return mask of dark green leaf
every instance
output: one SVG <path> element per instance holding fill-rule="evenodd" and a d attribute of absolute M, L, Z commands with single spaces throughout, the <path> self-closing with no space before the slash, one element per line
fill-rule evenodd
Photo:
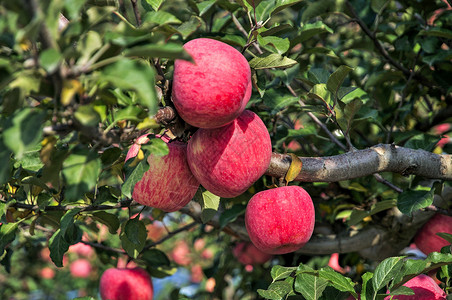
<path fill-rule="evenodd" d="M 257 291 L 260 296 L 266 299 L 272 299 L 279 300 L 281 299 L 292 291 L 292 287 L 289 283 L 282 281 L 279 281 L 271 283 L 267 290 L 258 289 Z"/>
<path fill-rule="evenodd" d="M 8 223 L 0 225 L 0 256 L 4 251 L 6 246 L 10 243 L 14 241 L 15 237 L 16 230 L 18 229 L 18 224 L 20 223 Z"/>
<path fill-rule="evenodd" d="M 350 278 L 346 277 L 330 268 L 331 267 L 326 267 L 319 270 L 319 276 L 331 282 L 335 288 L 341 291 L 345 292 L 349 292 L 353 294 L 356 294 L 354 288 L 354 284 Z"/>
<path fill-rule="evenodd" d="M 298 63 L 294 60 L 287 57 L 285 57 L 275 53 L 273 53 L 262 57 L 256 57 L 252 59 L 249 63 L 251 68 L 256 69 L 282 68 L 288 68 Z"/>
<path fill-rule="evenodd" d="M 233 208 L 227 209 L 221 213 L 219 221 L 221 229 L 222 228 L 223 228 L 228 224 L 236 220 L 236 218 L 244 213 L 246 209 L 246 205 L 238 204 L 237 204 L 232 207 Z"/>
<path fill-rule="evenodd" d="M 81 210 L 81 208 L 73 208 L 65 213 L 62 217 L 60 221 L 60 232 L 61 236 L 65 236 L 66 232 L 74 223 L 74 218 Z"/>
<path fill-rule="evenodd" d="M 59 228 L 52 236 L 49 241 L 49 243 L 50 257 L 54 263 L 57 267 L 63 267 L 63 257 L 64 255 L 67 251 L 70 245 L 62 236 Z"/>
<path fill-rule="evenodd" d="M 397 206 L 399 210 L 403 213 L 407 215 L 411 215 L 411 213 L 418 210 L 427 207 L 433 203 L 434 190 L 406 190 L 398 195 Z"/>
<path fill-rule="evenodd" d="M 362 285 L 361 299 L 364 300 L 373 300 L 376 293 L 375 289 L 373 285 L 373 281 L 371 280 L 374 274 L 370 272 L 366 272 L 362 277 L 363 284 Z"/>
<path fill-rule="evenodd" d="M 348 74 L 354 69 L 345 65 L 341 65 L 336 71 L 332 73 L 328 79 L 327 84 L 327 88 L 333 95 L 337 96 L 337 94 L 343 82 L 348 75 Z"/>
<path fill-rule="evenodd" d="M 314 36 L 317 35 L 324 33 L 333 33 L 333 30 L 321 21 L 316 21 L 318 22 L 306 24 L 302 27 L 301 31 L 296 39 L 297 42 L 302 42 L 308 40 Z"/>
<path fill-rule="evenodd" d="M 120 225 L 118 217 L 116 215 L 102 211 L 98 212 L 96 212 L 92 214 L 93 219 L 107 226 L 111 234 L 116 234 L 118 229 Z"/>
<path fill-rule="evenodd" d="M 139 245 L 144 244 L 147 235 L 146 234 L 146 228 L 142 221 L 139 220 L 137 216 L 135 218 L 128 220 L 124 228 L 124 232 L 128 239 L 133 243 Z"/>
<path fill-rule="evenodd" d="M 140 57 L 151 58 L 159 58 L 182 59 L 192 61 L 191 56 L 183 49 L 182 45 L 173 43 L 166 43 L 164 44 L 152 44 L 137 46 L 127 49 L 124 53 L 125 56 L 132 57 L 136 56 Z"/>
<path fill-rule="evenodd" d="M 133 159 L 129 159 L 125 164 L 124 168 L 126 172 L 124 184 L 121 187 L 122 194 L 131 199 L 133 189 L 138 181 L 141 180 L 145 172 L 149 169 L 149 165 L 146 159 L 141 160 L 135 167 L 130 167 L 129 165 L 134 161 Z M 146 153 L 145 152 L 145 156 L 146 158 Z"/>
<path fill-rule="evenodd" d="M 297 267 L 286 267 L 278 265 L 276 265 L 272 267 L 271 274 L 273 281 L 281 280 L 285 279 L 291 275 L 291 274 L 297 270 Z"/>
<path fill-rule="evenodd" d="M 183 23 L 178 27 L 177 26 L 177 30 L 181 35 L 184 40 L 192 34 L 203 24 L 203 20 L 200 18 L 196 16 L 191 16 L 189 20 Z M 186 53 L 182 53 L 184 54 L 176 58 L 190 60 L 190 58 Z"/>
<path fill-rule="evenodd" d="M 141 255 L 140 258 L 144 260 L 147 266 L 149 266 L 155 268 L 163 266 L 168 266 L 170 265 L 170 261 L 166 254 L 162 251 L 158 249 L 153 248 L 145 250 Z"/>
<path fill-rule="evenodd" d="M 426 30 L 421 30 L 419 33 L 419 35 L 429 36 L 442 37 L 440 38 L 452 39 L 452 30 L 450 30 L 443 28 L 438 27 L 434 27 Z"/>
<path fill-rule="evenodd" d="M 391 257 L 382 261 L 377 267 L 374 273 L 372 280 L 373 286 L 375 290 L 375 294 L 379 290 L 384 287 L 397 275 L 401 268 L 403 264 L 403 257 Z"/>

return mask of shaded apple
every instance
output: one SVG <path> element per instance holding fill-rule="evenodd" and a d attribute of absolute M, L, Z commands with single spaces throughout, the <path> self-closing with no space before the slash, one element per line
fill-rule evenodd
<path fill-rule="evenodd" d="M 189 265 L 191 263 L 190 250 L 186 242 L 181 240 L 177 242 L 175 246 L 171 252 L 170 256 L 173 260 L 176 263 L 183 266 Z"/>
<path fill-rule="evenodd" d="M 386 300 L 393 299 L 391 300 L 416 300 L 420 299 L 425 300 L 446 300 L 446 294 L 435 282 L 431 277 L 423 274 L 421 274 L 406 282 L 404 286 L 408 287 L 414 291 L 415 295 L 396 295 L 391 298 L 391 295 L 384 298 Z"/>
<path fill-rule="evenodd" d="M 87 257 L 91 257 L 95 253 L 94 249 L 90 246 L 81 242 L 78 243 L 70 246 L 68 250 L 68 253 L 74 253 L 81 256 Z"/>
<path fill-rule="evenodd" d="M 437 233 L 445 232 L 446 233 L 452 234 L 452 217 L 440 214 L 435 214 L 430 220 L 426 222 L 423 226 L 417 233 L 414 239 L 414 242 L 418 249 L 427 255 L 432 252 L 440 252 L 441 248 L 451 244 L 436 234 Z"/>
<path fill-rule="evenodd" d="M 272 255 L 261 251 L 257 248 L 251 243 L 247 242 L 240 242 L 235 246 L 233 250 L 233 254 L 238 260 L 241 264 L 246 265 L 255 265 L 262 264 L 268 261 L 272 258 Z"/>
<path fill-rule="evenodd" d="M 235 197 L 243 193 L 256 181 L 264 174 L 268 167 L 270 162 L 272 150 L 271 142 L 269 134 L 265 125 L 257 115 L 249 110 L 245 110 L 240 116 L 231 123 L 220 128 L 212 129 L 198 129 L 189 141 L 187 152 L 187 157 L 190 168 L 195 176 L 204 188 L 218 196 L 226 198 L 230 198 Z"/>
<path fill-rule="evenodd" d="M 138 267 L 133 269 L 119 268 L 111 268 L 106 270 L 101 277 L 99 286 L 101 298 L 104 300 L 150 300 L 153 298 L 153 286 L 151 278 L 147 272 L 143 269 Z"/>
<path fill-rule="evenodd" d="M 88 278 L 92 271 L 92 267 L 90 262 L 88 260 L 84 259 L 77 259 L 70 264 L 70 272 L 73 277 L 80 278 Z"/>
<path fill-rule="evenodd" d="M 247 59 L 237 50 L 224 42 L 206 38 L 199 38 L 189 41 L 184 45 L 184 49 L 192 56 L 194 63 L 179 59 L 175 61 L 172 89 L 172 100 L 180 116 L 188 123 L 193 126 L 203 128 L 216 128 L 228 124 L 241 114 L 250 98 L 252 90 L 251 71 Z"/>
<path fill-rule="evenodd" d="M 132 198 L 137 202 L 144 205 L 160 209 L 167 212 L 173 212 L 178 210 L 185 206 L 194 196 L 199 186 L 198 182 L 191 172 L 187 162 L 187 145 L 178 141 L 170 141 L 166 138 L 161 138 L 168 144 L 169 152 L 166 156 L 160 157 L 150 154 L 147 159 L 150 168 L 144 174 L 142 179 L 136 183 L 133 191 Z"/>
<path fill-rule="evenodd" d="M 252 242 L 258 249 L 266 253 L 273 254 L 283 254 L 295 251 L 304 246 L 309 240 L 313 232 L 315 220 L 315 213 L 313 203 L 311 197 L 303 188 L 296 186 L 287 186 L 266 190 L 258 193 L 253 196 L 248 203 L 245 214 L 245 223 L 247 231 Z"/>

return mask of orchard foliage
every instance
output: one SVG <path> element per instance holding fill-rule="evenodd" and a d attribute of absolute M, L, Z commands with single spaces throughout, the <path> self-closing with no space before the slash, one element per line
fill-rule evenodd
<path fill-rule="evenodd" d="M 35 290 L 62 298 L 68 290 L 84 290 L 86 295 L 96 297 L 99 278 L 103 271 L 122 262 L 130 261 L 146 269 L 153 278 L 164 278 L 175 273 L 180 264 L 171 254 L 178 238 L 188 242 L 191 253 L 187 264 L 201 264 L 204 273 L 201 284 L 189 297 L 292 299 L 344 299 L 350 296 L 362 299 L 382 299 L 388 290 L 393 294 L 411 294 L 402 284 L 417 275 L 438 269 L 437 276 L 446 292 L 450 289 L 452 255 L 449 246 L 420 260 L 408 259 L 400 250 L 409 245 L 418 228 L 436 211 L 450 215 L 450 182 L 430 176 L 411 175 L 417 163 L 400 174 L 385 173 L 356 178 L 353 174 L 338 182 L 291 182 L 304 167 L 296 157 L 326 157 L 349 153 L 381 144 L 428 151 L 447 161 L 452 148 L 447 137 L 452 115 L 452 9 L 449 1 L 323 0 L 224 0 L 190 1 L 168 0 L 18 0 L 0 2 L 0 233 L 0 288 L 6 298 L 24 299 Z M 162 157 L 168 153 L 168 146 L 158 138 L 141 145 L 137 157 L 124 163 L 127 152 L 136 139 L 144 133 L 159 134 L 168 130 L 181 141 L 187 141 L 195 129 L 184 124 L 171 108 L 171 84 L 175 59 L 192 60 L 182 47 L 185 42 L 198 37 L 217 39 L 233 46 L 244 54 L 252 69 L 253 93 L 247 107 L 263 120 L 271 136 L 273 152 L 294 154 L 290 168 L 278 178 L 265 175 L 243 194 L 233 199 L 220 198 L 200 187 L 188 208 L 171 214 L 135 203 L 131 197 L 135 185 L 149 167 L 145 158 L 150 154 Z M 271 261 L 248 272 L 232 256 L 233 245 L 247 238 L 243 220 L 247 201 L 257 192 L 289 182 L 293 185 L 300 185 L 310 193 L 316 209 L 316 224 L 311 244 L 318 248 L 274 257 Z M 90 259 L 94 269 L 89 280 L 68 280 L 66 267 L 79 255 L 67 250 L 80 241 L 96 250 Z M 348 273 L 342 274 L 327 266 L 329 254 L 341 251 L 341 263 L 350 266 Z M 361 243 L 347 244 L 347 238 L 367 232 L 377 232 L 378 236 L 365 236 L 367 248 L 363 249 Z M 215 254 L 207 259 L 192 245 L 201 238 Z M 53 283 L 38 271 L 46 265 L 57 271 Z M 216 288 L 207 292 L 206 278 L 215 278 Z M 155 224 L 165 224 L 161 235 L 153 235 Z M 39 257 L 46 249 L 50 250 L 50 262 Z M 362 161 L 350 159 L 346 163 L 352 167 Z M 338 247 L 330 245 L 326 237 L 338 242 Z M 177 298 L 179 291 L 175 287 L 170 297 Z M 337 166 L 324 164 L 325 171 Z M 442 235 L 451 242 L 450 235 Z"/>

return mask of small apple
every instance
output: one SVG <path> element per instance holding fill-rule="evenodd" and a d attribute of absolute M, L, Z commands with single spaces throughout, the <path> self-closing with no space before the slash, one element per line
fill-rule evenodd
<path fill-rule="evenodd" d="M 81 256 L 87 257 L 91 257 L 95 252 L 92 247 L 88 245 L 81 242 L 78 243 L 70 246 L 68 250 L 69 253 L 74 253 Z"/>
<path fill-rule="evenodd" d="M 260 251 L 271 254 L 283 254 L 296 251 L 305 245 L 309 240 L 313 232 L 315 221 L 315 215 L 314 206 L 311 197 L 303 188 L 296 186 L 285 186 L 259 192 L 252 197 L 248 203 L 245 213 L 245 223 L 247 231 L 252 242 Z"/>
<path fill-rule="evenodd" d="M 203 249 L 204 249 L 205 245 L 206 244 L 204 239 L 202 238 L 198 238 L 200 239 L 196 239 L 193 246 L 194 246 L 194 249 L 199 252 L 200 251 Z"/>
<path fill-rule="evenodd" d="M 92 271 L 92 267 L 90 262 L 88 260 L 84 259 L 77 259 L 70 264 L 70 272 L 73 277 L 80 278 L 88 278 Z"/>
<path fill-rule="evenodd" d="M 181 118 L 193 126 L 203 128 L 216 128 L 228 124 L 241 114 L 250 98 L 252 90 L 251 71 L 247 59 L 237 50 L 224 42 L 206 38 L 200 38 L 189 41 L 184 45 L 184 49 L 192 56 L 194 63 L 183 60 L 176 60 L 174 64 L 174 71 L 172 89 L 172 100 Z"/>
<path fill-rule="evenodd" d="M 332 253 L 329 260 L 328 265 L 330 267 L 334 270 L 342 274 L 344 274 L 350 271 L 350 267 L 348 266 L 347 266 L 344 268 L 340 266 L 339 261 L 339 253 Z"/>
<path fill-rule="evenodd" d="M 404 286 L 408 287 L 414 291 L 415 295 L 398 295 L 392 296 L 388 296 L 383 299 L 387 300 L 391 299 L 394 300 L 416 300 L 420 299 L 425 300 L 446 300 L 446 294 L 435 282 L 431 277 L 424 274 L 421 274 L 406 282 Z"/>
<path fill-rule="evenodd" d="M 147 231 L 148 233 L 147 237 L 153 241 L 157 241 L 161 239 L 167 232 L 165 228 L 161 222 L 157 221 L 153 221 L 152 223 L 146 226 Z"/>
<path fill-rule="evenodd" d="M 272 255 L 261 251 L 257 248 L 251 243 L 247 242 L 240 242 L 235 246 L 233 250 L 233 254 L 238 260 L 241 264 L 246 265 L 252 265 L 263 264 L 271 259 Z"/>
<path fill-rule="evenodd" d="M 170 256 L 177 264 L 184 266 L 188 265 L 191 263 L 190 250 L 186 242 L 181 240 L 179 240 L 173 249 Z"/>
<path fill-rule="evenodd" d="M 213 252 L 210 248 L 207 248 L 202 251 L 201 256 L 204 259 L 208 259 L 208 260 L 213 258 L 214 257 L 214 253 Z"/>
<path fill-rule="evenodd" d="M 202 267 L 200 264 L 196 264 L 191 267 L 191 276 L 190 278 L 191 282 L 196 283 L 200 283 L 202 280 L 204 276 L 203 269 L 202 271 Z"/>
<path fill-rule="evenodd" d="M 102 275 L 100 281 L 100 295 L 103 300 L 152 300 L 153 296 L 153 286 L 151 278 L 147 272 L 143 269 L 138 267 L 133 269 L 117 268 L 111 268 L 106 270 Z"/>
<path fill-rule="evenodd" d="M 39 274 L 40 274 L 41 277 L 45 279 L 50 279 L 54 278 L 55 274 L 55 270 L 49 267 L 45 267 L 41 269 Z"/>
<path fill-rule="evenodd" d="M 146 171 L 141 180 L 136 183 L 133 191 L 132 198 L 137 202 L 144 205 L 160 209 L 167 212 L 173 212 L 178 210 L 185 206 L 194 196 L 199 186 L 198 182 L 191 172 L 187 162 L 187 145 L 178 141 L 169 142 L 167 138 L 161 138 L 168 143 L 169 152 L 166 156 L 160 157 L 150 154 L 147 160 L 150 168 Z"/>
<path fill-rule="evenodd" d="M 440 214 L 435 214 L 430 220 L 426 222 L 416 235 L 414 239 L 414 242 L 418 249 L 427 255 L 432 252 L 440 252 L 441 248 L 451 244 L 436 234 L 437 233 L 445 232 L 446 233 L 452 234 L 452 217 Z"/>
<path fill-rule="evenodd" d="M 264 174 L 268 167 L 270 162 L 272 150 L 271 142 L 269 134 L 265 125 L 257 115 L 249 110 L 245 110 L 240 116 L 231 123 L 220 128 L 210 129 L 198 129 L 189 141 L 187 151 L 187 159 L 191 170 L 202 186 L 214 194 L 221 197 L 228 198 L 233 198 L 243 193 L 256 181 Z"/>
<path fill-rule="evenodd" d="M 211 277 L 212 278 L 208 278 L 205 284 L 205 290 L 208 292 L 212 293 L 214 291 L 216 283 L 215 278 Z"/>

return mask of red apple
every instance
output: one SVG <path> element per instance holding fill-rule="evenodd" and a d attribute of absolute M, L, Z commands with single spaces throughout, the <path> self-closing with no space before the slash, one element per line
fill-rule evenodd
<path fill-rule="evenodd" d="M 234 247 L 233 252 L 234 256 L 238 259 L 238 261 L 244 265 L 251 265 L 262 264 L 266 262 L 272 258 L 272 255 L 263 252 L 256 248 L 252 243 L 246 242 L 240 242 Z"/>
<path fill-rule="evenodd" d="M 446 294 L 435 282 L 432 278 L 426 275 L 421 274 L 406 282 L 404 286 L 411 288 L 416 295 L 396 295 L 391 298 L 391 295 L 384 298 L 386 300 L 392 299 L 394 300 L 416 300 L 420 299 L 425 300 L 446 300 Z"/>
<path fill-rule="evenodd" d="M 194 175 L 202 185 L 208 190 L 218 196 L 226 198 L 236 197 L 244 192 L 265 173 L 269 165 L 271 157 L 272 149 L 270 137 L 265 125 L 259 117 L 253 112 L 245 110 L 240 116 L 231 123 L 220 128 L 212 129 L 198 129 L 189 141 L 187 152 L 188 163 Z"/>
<path fill-rule="evenodd" d="M 45 279 L 50 279 L 54 278 L 55 274 L 55 270 L 49 267 L 43 267 L 40 272 L 40 276 Z"/>
<path fill-rule="evenodd" d="M 204 259 L 211 259 L 215 256 L 214 255 L 213 251 L 209 248 L 202 250 L 201 257 Z"/>
<path fill-rule="evenodd" d="M 191 276 L 190 278 L 191 282 L 196 283 L 200 283 L 202 280 L 204 276 L 203 269 L 202 271 L 202 266 L 198 264 L 196 264 L 191 267 Z"/>
<path fill-rule="evenodd" d="M 150 154 L 147 160 L 149 164 L 149 169 L 145 173 L 140 181 L 136 183 L 133 191 L 132 198 L 137 202 L 144 205 L 160 209 L 167 212 L 177 211 L 186 205 L 194 196 L 199 186 L 198 182 L 191 172 L 187 162 L 187 145 L 178 141 L 167 142 L 169 141 L 163 137 L 164 141 L 168 143 L 169 152 L 166 156 L 160 157 Z"/>
<path fill-rule="evenodd" d="M 152 221 L 154 222 L 146 226 L 147 231 L 148 233 L 147 237 L 153 241 L 157 241 L 161 239 L 167 232 L 165 228 L 161 222 L 157 221 Z"/>
<path fill-rule="evenodd" d="M 90 256 L 94 255 L 94 251 L 92 247 L 88 245 L 81 242 L 78 243 L 70 246 L 68 250 L 69 253 L 74 253 L 78 255 L 86 257 L 92 257 Z"/>
<path fill-rule="evenodd" d="M 91 264 L 88 260 L 84 259 L 78 259 L 76 260 L 70 264 L 70 272 L 73 277 L 80 278 L 87 278 L 91 274 L 92 268 Z"/>
<path fill-rule="evenodd" d="M 184 45 L 184 49 L 192 56 L 194 63 L 183 60 L 176 60 L 174 64 L 174 70 L 172 90 L 172 99 L 179 114 L 186 122 L 193 126 L 203 128 L 216 128 L 228 124 L 241 114 L 250 98 L 252 90 L 251 71 L 247 60 L 239 51 L 225 43 L 216 40 L 204 38 L 200 38 L 189 41 Z"/>
<path fill-rule="evenodd" d="M 427 255 L 432 252 L 440 252 L 441 248 L 451 244 L 436 234 L 442 232 L 452 234 L 452 217 L 440 214 L 435 214 L 418 232 L 415 237 L 414 242 L 418 248 L 420 250 Z"/>
<path fill-rule="evenodd" d="M 305 245 L 309 240 L 313 232 L 315 220 L 315 213 L 312 200 L 308 193 L 302 188 L 297 186 L 287 186 L 266 190 L 255 194 L 250 200 L 247 206 L 245 214 L 245 223 L 247 231 L 251 240 L 256 247 L 263 252 L 271 254 L 283 254 L 296 251 Z"/>
<path fill-rule="evenodd" d="M 188 265 L 191 263 L 190 250 L 186 242 L 182 241 L 178 241 L 176 245 L 173 249 L 170 256 L 177 264 L 184 266 Z"/>
<path fill-rule="evenodd" d="M 212 278 L 208 278 L 205 284 L 205 290 L 208 292 L 212 293 L 214 291 L 216 283 L 215 278 L 211 277 Z"/>
<path fill-rule="evenodd" d="M 196 239 L 194 243 L 194 249 L 199 252 L 200 251 L 203 249 L 204 249 L 205 245 L 206 244 L 204 239 L 200 238 L 198 239 Z"/>
<path fill-rule="evenodd" d="M 151 300 L 153 297 L 153 286 L 151 278 L 145 270 L 141 268 L 126 269 L 120 268 L 110 268 L 103 273 L 100 280 L 100 295 L 103 300 Z"/>

